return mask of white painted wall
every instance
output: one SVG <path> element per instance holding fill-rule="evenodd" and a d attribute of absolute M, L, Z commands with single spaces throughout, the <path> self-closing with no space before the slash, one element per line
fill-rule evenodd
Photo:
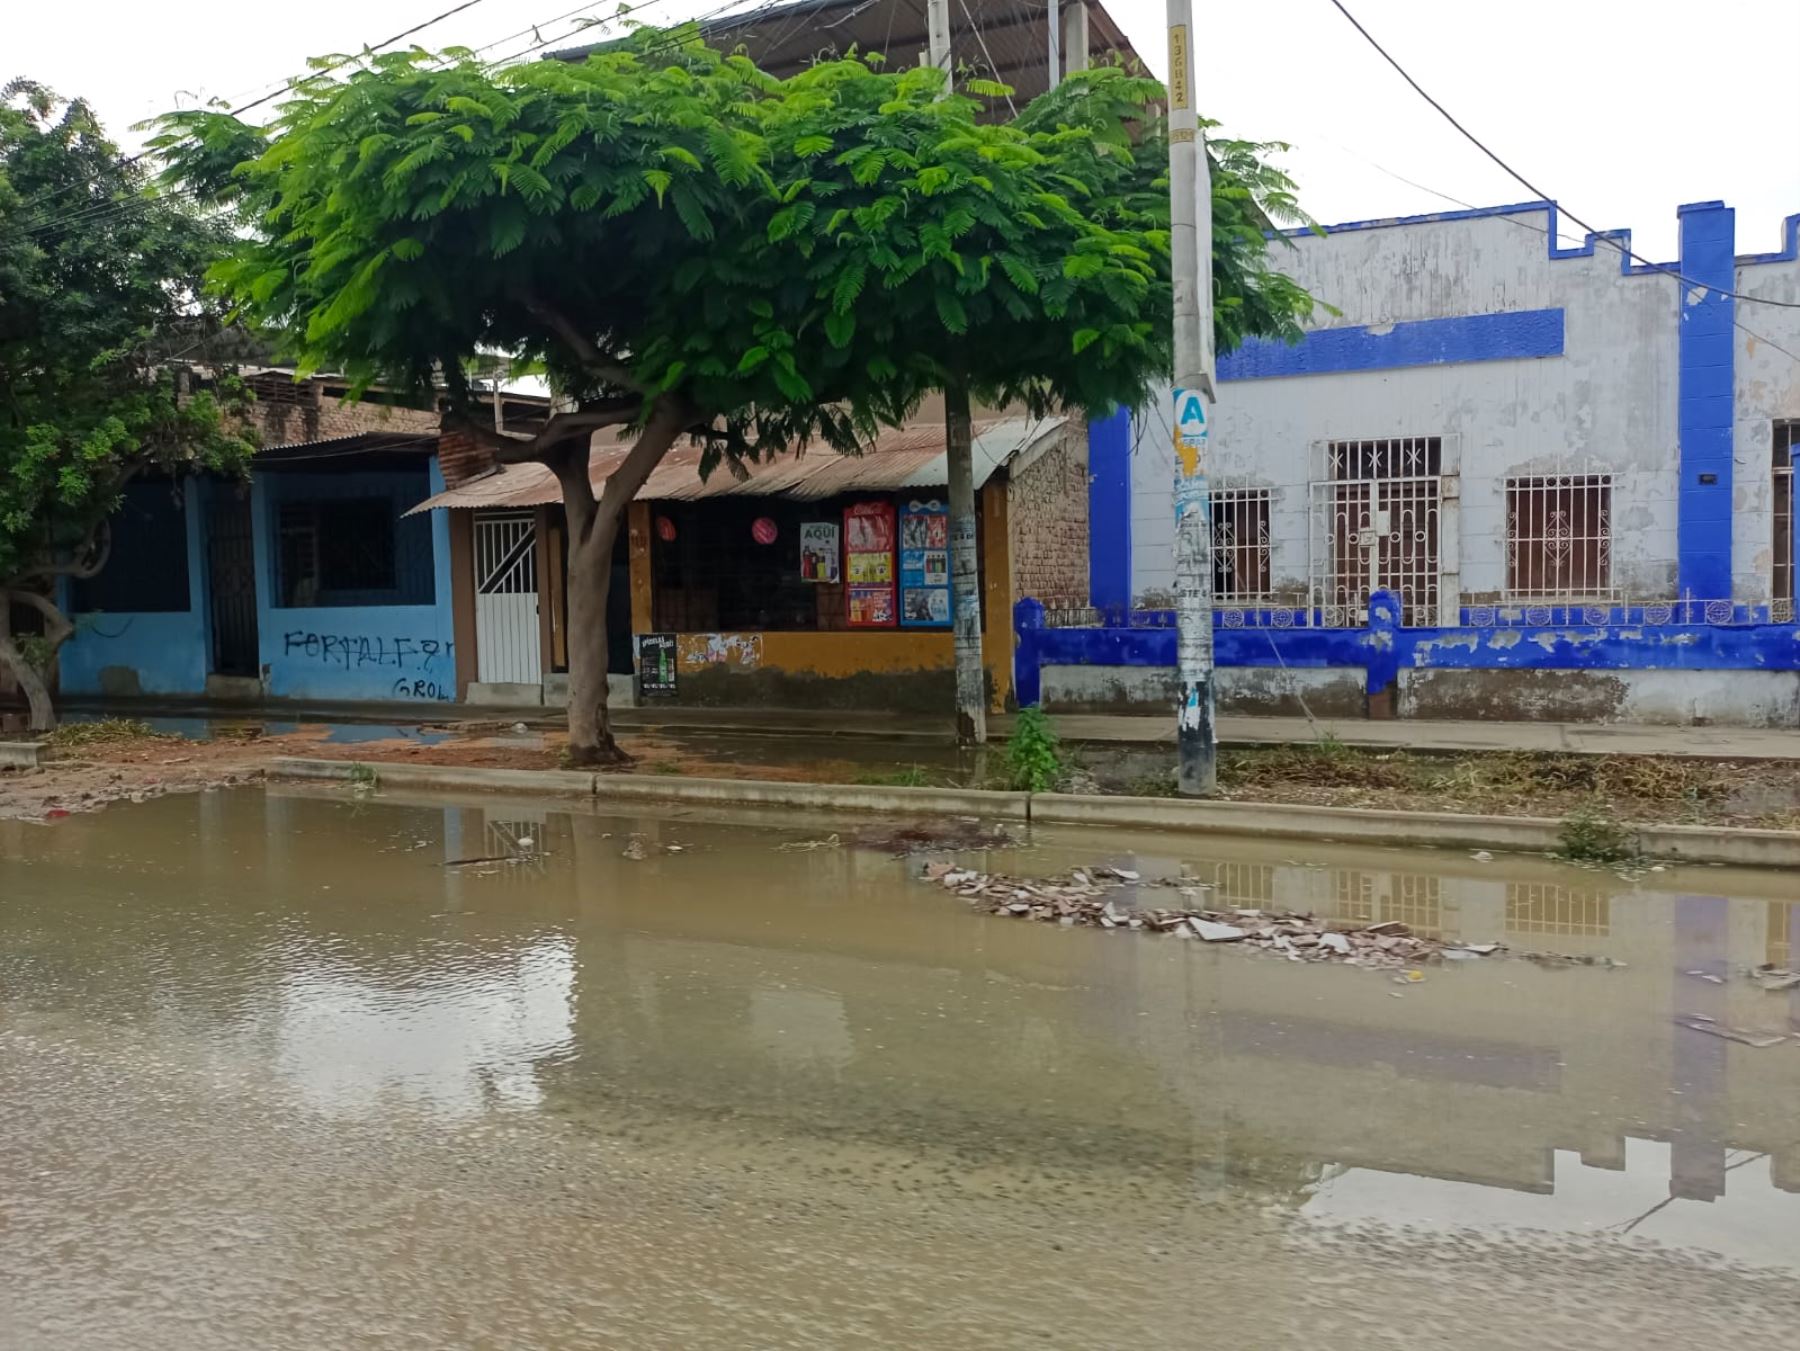
<path fill-rule="evenodd" d="M 1565 310 L 1565 354 L 1560 357 L 1230 382 L 1222 386 L 1212 440 L 1215 485 L 1271 487 L 1272 576 L 1277 588 L 1303 591 L 1307 580 L 1307 508 L 1316 441 L 1442 435 L 1446 462 L 1460 461 L 1460 586 L 1464 597 L 1499 592 L 1505 585 L 1504 478 L 1514 473 L 1613 472 L 1614 583 L 1634 597 L 1662 599 L 1673 595 L 1676 568 L 1677 362 L 1677 283 L 1660 276 L 1621 276 L 1619 254 L 1602 243 L 1591 258 L 1550 259 L 1544 209 L 1509 215 L 1358 230 L 1296 240 L 1293 252 L 1278 251 L 1281 265 L 1341 315 L 1320 315 L 1320 327 L 1352 326 L 1553 307 Z M 1173 577 L 1172 454 L 1166 390 L 1133 423 L 1133 583 L 1137 600 L 1168 590 Z"/>
<path fill-rule="evenodd" d="M 1800 309 L 1784 309 L 1738 300 L 1735 307 L 1737 324 L 1735 365 L 1733 574 L 1737 598 L 1753 602 L 1769 600 L 1773 570 L 1772 457 L 1773 425 L 1776 420 L 1800 419 Z M 1743 295 L 1800 304 L 1800 262 L 1738 266 L 1736 288 Z"/>

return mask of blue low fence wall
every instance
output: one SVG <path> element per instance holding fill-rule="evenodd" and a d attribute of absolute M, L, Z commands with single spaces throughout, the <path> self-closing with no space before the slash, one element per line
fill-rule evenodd
<path fill-rule="evenodd" d="M 1224 620 L 1214 614 L 1215 664 L 1226 667 L 1361 668 L 1371 696 L 1393 689 L 1402 669 L 1471 670 L 1587 670 L 1800 671 L 1800 624 L 1768 622 L 1766 609 L 1708 601 L 1618 606 L 1526 607 L 1506 615 L 1492 607 L 1466 607 L 1460 627 L 1403 627 L 1399 597 L 1384 591 L 1371 595 L 1366 625 L 1349 629 L 1296 625 L 1294 612 L 1233 612 Z M 1014 685 L 1018 704 L 1031 707 L 1041 702 L 1041 669 L 1047 665 L 1175 668 L 1175 616 L 1169 611 L 1140 611 L 1089 627 L 1049 627 L 1043 604 L 1029 597 L 1015 604 Z"/>

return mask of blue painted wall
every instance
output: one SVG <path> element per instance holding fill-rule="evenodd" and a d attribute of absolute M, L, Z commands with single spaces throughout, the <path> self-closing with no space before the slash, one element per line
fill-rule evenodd
<path fill-rule="evenodd" d="M 1636 670 L 1733 670 L 1800 671 L 1800 625 L 1744 622 L 1736 615 L 1721 624 L 1698 622 L 1699 611 L 1672 615 L 1663 623 L 1645 623 L 1642 610 L 1616 611 L 1606 623 L 1544 623 L 1500 627 L 1406 628 L 1399 625 L 1399 604 L 1391 592 L 1376 592 L 1370 599 L 1370 624 L 1363 628 L 1228 627 L 1214 620 L 1215 660 L 1219 666 L 1363 669 L 1369 694 L 1393 687 L 1401 669 Z M 1143 615 L 1156 622 L 1128 627 L 1044 628 L 1042 605 L 1028 598 L 1015 604 L 1015 695 L 1020 706 L 1036 705 L 1041 699 L 1041 667 L 1047 665 L 1175 667 L 1176 633 L 1170 614 Z"/>
<path fill-rule="evenodd" d="M 448 514 L 440 511 L 399 523 L 400 514 L 444 486 L 434 457 L 423 492 L 416 494 L 418 475 L 345 474 L 340 477 L 264 474 L 253 481 L 260 656 L 270 697 L 325 702 L 386 700 L 451 701 L 456 695 Z M 275 527 L 280 501 L 318 500 L 323 484 L 341 485 L 334 495 L 344 497 L 388 493 L 399 529 L 429 530 L 429 603 L 291 607 L 276 606 Z"/>
<path fill-rule="evenodd" d="M 1251 337 L 1235 352 L 1218 357 L 1218 376 L 1226 381 L 1392 369 L 1433 365 L 1560 356 L 1564 350 L 1564 310 L 1557 308 L 1460 316 L 1383 325 L 1322 329 L 1309 332 L 1297 344 Z"/>
<path fill-rule="evenodd" d="M 1729 292 L 1735 288 L 1735 212 L 1719 201 L 1687 204 L 1679 208 L 1683 286 L 1680 306 L 1678 415 L 1680 478 L 1678 493 L 1678 589 L 1683 596 L 1706 599 L 1732 596 L 1732 536 L 1735 303 Z"/>
<path fill-rule="evenodd" d="M 1120 409 L 1109 417 L 1089 422 L 1089 542 L 1090 604 L 1103 609 L 1128 609 L 1131 603 L 1132 517 L 1131 486 L 1131 427 L 1129 410 Z"/>
<path fill-rule="evenodd" d="M 184 484 L 183 503 L 190 603 L 186 610 L 145 613 L 70 611 L 78 630 L 61 651 L 58 664 L 60 692 L 73 696 L 92 696 L 133 687 L 144 695 L 193 695 L 204 691 L 208 661 L 208 632 L 201 525 L 204 517 L 205 485 L 191 478 Z M 154 561 L 120 557 L 108 566 L 154 566 Z M 65 606 L 73 603 L 73 589 L 65 586 L 60 599 Z"/>

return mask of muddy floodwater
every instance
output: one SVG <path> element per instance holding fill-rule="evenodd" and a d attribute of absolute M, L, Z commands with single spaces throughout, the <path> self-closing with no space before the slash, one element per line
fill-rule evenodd
<path fill-rule="evenodd" d="M 388 1348 L 770 1348 L 1734 1347 L 1792 1345 L 1800 1306 L 1800 991 L 1766 992 L 1749 973 L 1800 959 L 1800 887 L 1789 877 L 1700 869 L 1617 877 L 1530 859 L 1282 846 L 1191 836 L 1059 832 L 956 858 L 1022 877 L 1105 863 L 1152 877 L 1186 867 L 1231 906 L 1285 906 L 1511 948 L 1613 958 L 1615 968 L 1488 958 L 1426 968 L 1421 981 L 1180 940 L 987 917 L 918 878 L 920 863 L 851 842 L 857 826 L 792 817 L 615 816 L 539 803 L 366 797 L 270 787 L 162 799 L 44 825 L 0 821 L 0 1346 L 9 1351 Z"/>

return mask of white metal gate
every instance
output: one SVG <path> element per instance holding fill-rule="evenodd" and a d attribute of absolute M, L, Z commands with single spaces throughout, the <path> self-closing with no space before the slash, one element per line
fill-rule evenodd
<path fill-rule="evenodd" d="M 481 682 L 539 684 L 542 679 L 542 649 L 539 622 L 535 527 L 531 514 L 478 515 L 473 526 L 476 587 L 475 607 L 478 675 Z"/>
<path fill-rule="evenodd" d="M 1433 625 L 1439 621 L 1442 486 L 1440 437 L 1326 443 L 1323 478 L 1312 483 L 1310 546 L 1310 601 L 1324 627 L 1356 627 L 1366 622 L 1369 593 L 1382 588 L 1395 592 L 1401 599 L 1403 625 Z"/>

